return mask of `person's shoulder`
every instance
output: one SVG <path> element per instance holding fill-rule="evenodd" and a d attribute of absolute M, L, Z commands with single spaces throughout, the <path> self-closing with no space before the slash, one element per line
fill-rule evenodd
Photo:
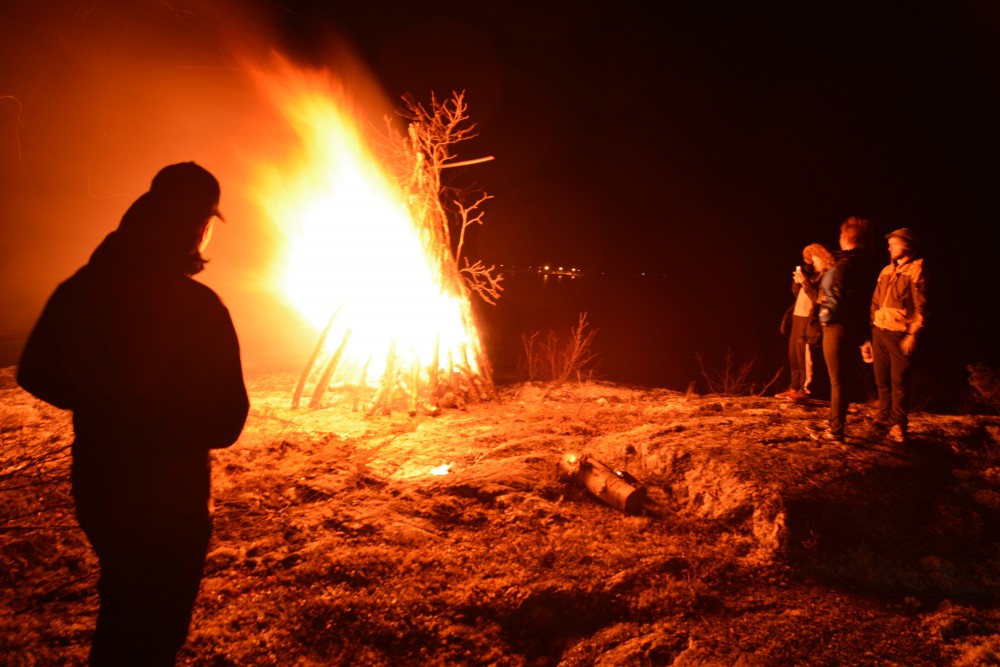
<path fill-rule="evenodd" d="M 191 293 L 200 295 L 202 298 L 219 300 L 217 293 L 209 286 L 192 277 L 184 276 L 183 283 Z"/>
<path fill-rule="evenodd" d="M 92 290 L 94 285 L 93 272 L 88 265 L 84 265 L 69 277 L 61 281 L 54 289 L 52 295 L 52 300 L 58 300 L 72 298 L 88 290 Z"/>

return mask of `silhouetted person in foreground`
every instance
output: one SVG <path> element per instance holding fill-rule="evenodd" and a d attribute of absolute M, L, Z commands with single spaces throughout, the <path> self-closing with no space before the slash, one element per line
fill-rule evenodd
<path fill-rule="evenodd" d="M 202 574 L 211 531 L 210 449 L 231 446 L 241 433 L 249 406 L 243 379 L 238 340 L 228 311 L 213 291 L 190 277 L 204 268 L 202 253 L 218 213 L 220 189 L 214 176 L 193 162 L 165 166 L 154 178 L 150 189 L 129 207 L 117 230 L 106 236 L 86 265 L 55 289 L 26 343 L 18 371 L 18 384 L 38 398 L 73 412 L 72 487 L 78 520 L 100 560 L 99 611 L 90 657 L 90 665 L 171 666 L 185 641 Z"/>
<path fill-rule="evenodd" d="M 872 225 L 867 219 L 852 217 L 841 223 L 839 241 L 840 249 L 834 256 L 834 266 L 823 275 L 820 284 L 822 296 L 819 318 L 823 328 L 822 345 L 830 382 L 830 406 L 828 424 L 824 430 L 811 432 L 811 436 L 818 441 L 844 442 L 846 421 L 850 399 L 854 393 L 860 393 L 861 346 L 870 336 L 870 296 L 878 273 L 872 245 Z"/>

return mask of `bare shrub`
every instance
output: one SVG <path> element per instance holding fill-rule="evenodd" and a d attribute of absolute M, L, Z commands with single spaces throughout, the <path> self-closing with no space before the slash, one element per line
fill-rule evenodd
<path fill-rule="evenodd" d="M 535 331 L 534 332 L 522 334 L 521 339 L 523 351 L 523 355 L 519 367 L 519 374 L 528 380 L 538 379 L 542 373 L 541 355 L 538 351 L 539 346 L 538 341 L 541 332 Z"/>
<path fill-rule="evenodd" d="M 778 380 L 784 368 L 779 369 L 768 382 L 761 384 L 755 379 L 754 368 L 755 358 L 744 361 L 737 360 L 735 353 L 731 347 L 726 352 L 721 367 L 707 368 L 700 353 L 695 354 L 701 374 L 708 388 L 708 393 L 724 396 L 760 396 L 765 394 Z"/>
<path fill-rule="evenodd" d="M 520 370 L 521 375 L 529 380 L 541 380 L 563 382 L 574 378 L 578 381 L 590 380 L 595 370 L 597 355 L 593 347 L 597 331 L 589 327 L 586 313 L 581 313 L 576 326 L 572 328 L 566 337 L 559 336 L 554 330 L 550 330 L 543 339 L 539 331 L 521 335 L 523 354 Z"/>

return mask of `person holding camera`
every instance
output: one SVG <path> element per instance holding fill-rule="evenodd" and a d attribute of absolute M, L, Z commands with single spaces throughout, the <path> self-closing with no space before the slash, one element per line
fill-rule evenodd
<path fill-rule="evenodd" d="M 819 285 L 822 277 L 833 265 L 833 255 L 820 243 L 812 243 L 803 248 L 802 255 L 806 270 L 797 265 L 792 276 L 792 293 L 796 297 L 783 323 L 782 332 L 788 336 L 788 352 L 790 376 L 790 384 L 788 389 L 775 395 L 776 398 L 799 402 L 826 392 L 822 386 L 827 383 L 820 380 L 826 374 L 821 345 L 822 331 L 818 318 L 819 304 L 822 296 Z"/>

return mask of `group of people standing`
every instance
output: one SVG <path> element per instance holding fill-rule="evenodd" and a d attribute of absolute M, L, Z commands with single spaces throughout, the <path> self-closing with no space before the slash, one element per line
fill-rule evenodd
<path fill-rule="evenodd" d="M 873 230 L 870 220 L 851 216 L 840 225 L 839 250 L 833 254 L 818 242 L 807 245 L 802 252 L 806 270 L 800 265 L 794 270 L 792 288 L 795 299 L 782 324 L 782 333 L 787 334 L 791 381 L 788 389 L 775 397 L 795 401 L 829 394 L 829 416 L 825 425 L 810 430 L 810 437 L 819 441 L 844 442 L 849 403 L 860 389 L 864 361 L 872 364 L 878 397 L 878 413 L 870 428 L 872 437 L 887 437 L 900 444 L 907 439 L 913 360 L 928 311 L 922 258 L 918 257 L 916 236 L 906 227 L 886 235 L 890 262 L 878 272 Z"/>

